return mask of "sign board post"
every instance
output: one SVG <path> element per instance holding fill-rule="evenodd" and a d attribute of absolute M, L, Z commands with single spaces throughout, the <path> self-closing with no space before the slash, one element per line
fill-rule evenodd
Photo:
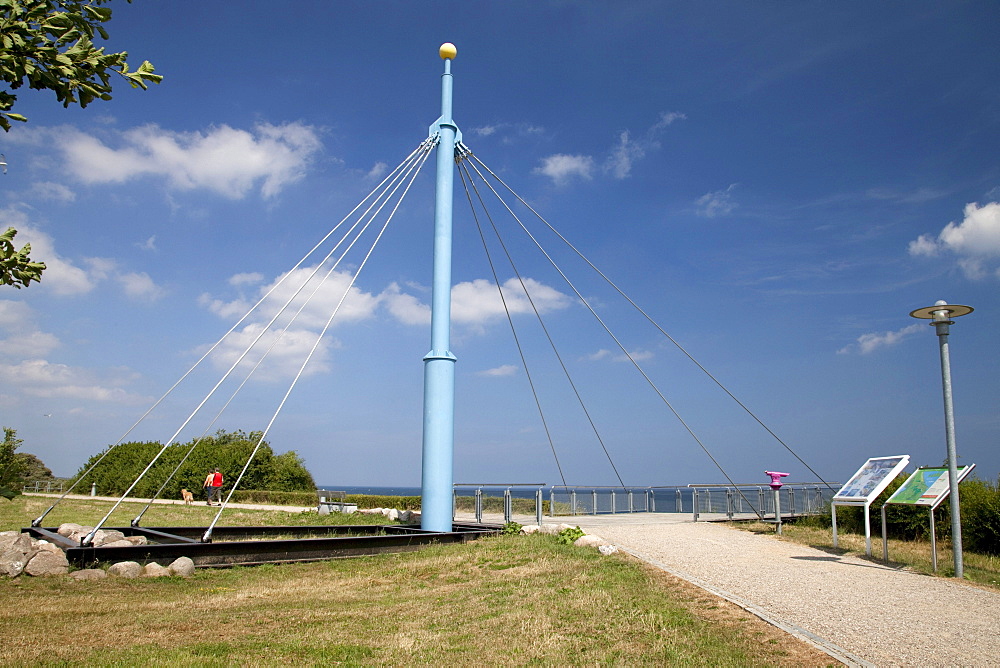
<path fill-rule="evenodd" d="M 833 545 L 836 549 L 838 542 L 836 517 L 836 509 L 837 505 L 852 506 L 863 506 L 866 544 L 866 555 L 871 556 L 870 506 L 878 496 L 889 484 L 909 463 L 909 454 L 884 457 L 870 458 L 865 463 L 836 494 L 831 501 Z"/>
<path fill-rule="evenodd" d="M 888 563 L 888 550 L 886 520 L 886 506 L 891 504 L 929 507 L 932 564 L 933 570 L 937 573 L 936 533 L 934 511 L 950 494 L 949 467 L 921 467 L 914 472 L 893 494 L 881 508 L 882 518 L 883 558 Z M 957 482 L 961 482 L 975 468 L 975 464 L 957 468 Z"/>

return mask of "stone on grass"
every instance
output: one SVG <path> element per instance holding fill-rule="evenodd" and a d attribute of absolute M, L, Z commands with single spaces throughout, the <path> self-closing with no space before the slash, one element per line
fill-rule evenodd
<path fill-rule="evenodd" d="M 397 519 L 401 522 L 409 522 L 412 516 L 412 511 L 408 510 L 399 510 L 398 513 L 398 517 Z"/>
<path fill-rule="evenodd" d="M 142 572 L 142 567 L 139 563 L 132 561 L 126 561 L 113 564 L 108 568 L 108 575 L 113 576 L 127 578 L 139 578 Z"/>
<path fill-rule="evenodd" d="M 322 516 L 326 516 L 330 515 L 331 511 L 329 505 L 325 504 L 321 504 L 318 509 L 318 514 Z"/>
<path fill-rule="evenodd" d="M 18 532 L 4 532 L 4 535 L 0 536 L 0 555 L 12 550 L 15 550 L 27 553 L 32 550 L 32 542 L 29 534 Z"/>
<path fill-rule="evenodd" d="M 21 575 L 27 562 L 27 557 L 25 553 L 14 550 L 10 550 L 0 555 L 0 576 L 17 577 Z"/>
<path fill-rule="evenodd" d="M 27 563 L 24 568 L 24 573 L 33 576 L 39 576 L 62 575 L 68 573 L 69 568 L 69 564 L 64 552 L 60 550 L 53 552 L 46 550 L 39 550 Z"/>
<path fill-rule="evenodd" d="M 537 533 L 540 531 L 540 526 L 532 524 L 533 525 L 526 525 L 522 526 L 521 533 L 524 534 L 529 535 Z"/>
<path fill-rule="evenodd" d="M 399 511 L 395 509 L 389 509 L 384 515 L 390 520 L 395 521 L 399 519 Z"/>
<path fill-rule="evenodd" d="M 70 577 L 76 580 L 82 581 L 86 581 L 104 579 L 108 576 L 107 572 L 101 569 L 84 569 L 82 570 L 78 570 L 70 573 Z"/>
<path fill-rule="evenodd" d="M 122 539 L 102 544 L 101 547 L 132 547 L 136 545 L 129 541 Z"/>
<path fill-rule="evenodd" d="M 146 536 L 140 535 L 134 536 L 126 536 L 123 540 L 134 546 L 139 546 L 148 544 L 148 540 Z"/>
<path fill-rule="evenodd" d="M 195 571 L 195 566 L 193 560 L 188 557 L 179 557 L 169 564 L 168 569 L 173 576 L 188 577 L 193 575 Z"/>
<path fill-rule="evenodd" d="M 168 577 L 172 575 L 171 571 L 167 568 L 155 562 L 151 562 L 142 567 L 142 577 Z"/>
<path fill-rule="evenodd" d="M 601 554 L 607 556 L 616 553 L 618 550 L 617 546 L 609 544 L 599 545 L 598 550 Z"/>
<path fill-rule="evenodd" d="M 605 540 L 597 536 L 588 534 L 577 539 L 574 543 L 574 545 L 584 547 L 595 547 L 606 544 Z"/>

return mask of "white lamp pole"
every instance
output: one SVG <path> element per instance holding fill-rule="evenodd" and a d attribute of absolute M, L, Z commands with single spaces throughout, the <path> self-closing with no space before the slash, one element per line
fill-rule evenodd
<path fill-rule="evenodd" d="M 949 477 L 949 484 L 954 562 L 954 574 L 956 578 L 963 578 L 963 564 L 961 527 L 956 448 L 954 430 L 954 420 L 949 348 L 948 344 L 949 326 L 955 323 L 950 319 L 971 313 L 974 309 L 968 306 L 950 304 L 940 299 L 934 306 L 921 308 L 909 313 L 912 317 L 931 320 L 931 325 L 935 326 L 939 341 L 945 417 L 945 423 Z"/>

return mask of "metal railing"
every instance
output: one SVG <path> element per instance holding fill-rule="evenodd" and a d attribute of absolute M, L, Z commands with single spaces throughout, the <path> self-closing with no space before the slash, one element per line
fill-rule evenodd
<path fill-rule="evenodd" d="M 543 520 L 543 489 L 546 483 L 505 483 L 501 484 L 455 483 L 453 487 L 453 519 L 455 518 L 458 508 L 458 498 L 472 496 L 474 500 L 474 510 L 476 521 L 481 523 L 485 504 L 489 499 L 502 498 L 504 523 L 508 523 L 512 521 L 515 498 L 527 501 L 532 500 L 523 496 L 515 497 L 512 490 L 516 488 L 534 487 L 534 508 L 537 525 L 541 525 Z M 503 491 L 500 497 L 484 494 L 484 490 Z M 459 494 L 459 488 L 474 488 L 472 494 Z"/>
<path fill-rule="evenodd" d="M 691 513 L 695 522 L 703 514 L 724 515 L 730 520 L 738 517 L 774 515 L 774 494 L 767 484 L 740 484 L 733 486 L 714 484 L 693 484 L 684 486 L 615 487 L 609 486 L 553 486 L 549 491 L 549 516 L 610 514 L 643 512 L 664 513 Z M 781 513 L 785 517 L 814 514 L 825 512 L 830 500 L 839 487 L 839 483 L 785 483 L 780 492 Z"/>
<path fill-rule="evenodd" d="M 47 480 L 45 481 L 36 481 L 24 484 L 22 492 L 51 493 L 63 493 L 66 480 Z"/>

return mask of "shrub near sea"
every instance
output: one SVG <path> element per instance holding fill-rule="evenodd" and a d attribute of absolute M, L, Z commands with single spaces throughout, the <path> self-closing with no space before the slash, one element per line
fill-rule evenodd
<path fill-rule="evenodd" d="M 180 498 L 181 488 L 200 492 L 207 472 L 217 467 L 226 477 L 225 491 L 229 489 L 238 472 L 242 470 L 258 442 L 260 447 L 247 469 L 240 484 L 241 489 L 293 492 L 308 492 L 312 495 L 307 505 L 315 504 L 315 482 L 300 456 L 293 450 L 276 455 L 267 440 L 261 441 L 262 432 L 251 432 L 218 430 L 214 435 L 168 446 L 150 470 L 136 486 L 131 494 L 141 497 L 152 497 L 191 449 L 196 446 L 160 496 L 167 498 Z M 82 489 L 95 484 L 100 495 L 123 494 L 163 447 L 159 442 L 129 442 L 110 447 L 90 458 L 71 480 L 75 483 L 91 466 L 95 467 L 80 484 Z"/>

